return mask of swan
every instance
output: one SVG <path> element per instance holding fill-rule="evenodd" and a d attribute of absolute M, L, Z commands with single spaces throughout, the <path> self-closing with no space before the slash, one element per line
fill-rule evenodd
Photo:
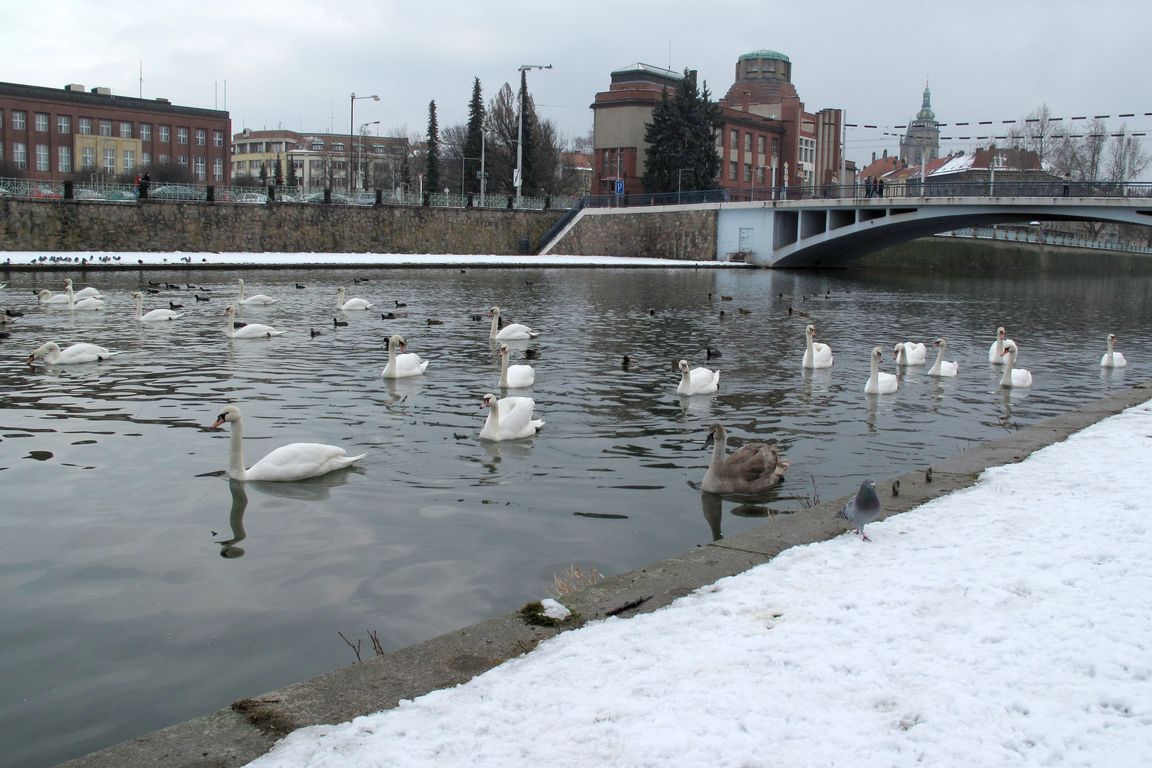
<path fill-rule="evenodd" d="M 944 355 L 947 347 L 947 343 L 942 337 L 935 340 L 934 344 L 938 349 L 936 359 L 933 365 L 928 371 L 928 375 L 947 377 L 953 377 L 958 375 L 958 363 L 943 360 Z"/>
<path fill-rule="evenodd" d="M 345 301 L 345 288 L 341 286 L 337 290 L 337 298 L 336 305 L 338 310 L 366 310 L 374 306 L 366 300 L 361 298 L 352 298 Z"/>
<path fill-rule="evenodd" d="M 416 353 L 405 353 L 406 345 L 404 338 L 398 335 L 394 335 L 389 338 L 388 345 L 388 361 L 382 372 L 382 376 L 387 379 L 393 379 L 410 377 L 422 375 L 428 365 L 428 361 L 424 361 Z M 397 354 L 398 350 L 402 354 Z"/>
<path fill-rule="evenodd" d="M 74 292 L 74 299 L 95 298 L 100 299 L 104 298 L 100 291 L 94 287 L 90 286 L 86 287 Z M 72 281 L 70 278 L 66 280 L 66 286 L 72 285 Z"/>
<path fill-rule="evenodd" d="M 492 441 L 515 440 L 534 436 L 545 423 L 542 419 L 531 419 L 535 404 L 533 398 L 523 397 L 512 397 L 498 398 L 493 394 L 485 394 L 482 399 L 482 406 L 490 409 L 485 423 L 479 434 L 481 439 Z"/>
<path fill-rule="evenodd" d="M 235 310 L 234 306 L 229 306 L 224 309 L 227 323 L 225 333 L 228 338 L 240 339 L 261 338 L 269 338 L 275 336 L 282 335 L 284 332 L 265 324 L 255 323 L 250 323 L 238 328 L 236 327 L 234 318 Z"/>
<path fill-rule="evenodd" d="M 690 370 L 687 360 L 679 360 L 678 367 L 682 374 L 681 380 L 677 388 L 677 393 L 683 395 L 708 394 L 715 393 L 718 389 L 720 371 L 713 371 L 704 367 L 698 367 Z"/>
<path fill-rule="evenodd" d="M 1018 347 L 1012 340 L 1005 340 L 1003 353 L 1006 357 L 1005 367 L 999 385 L 1004 388 L 1026 388 L 1032 386 L 1032 377 L 1030 371 L 1014 367 L 1018 352 Z"/>
<path fill-rule="evenodd" d="M 533 386 L 535 377 L 535 372 L 532 366 L 524 364 L 509 365 L 510 350 L 506 344 L 501 344 L 499 352 L 501 363 L 501 373 L 499 383 L 500 388 L 521 388 Z"/>
<path fill-rule="evenodd" d="M 919 365 L 926 363 L 927 352 L 926 347 L 923 343 L 913 342 L 897 343 L 894 348 L 894 352 L 896 356 L 896 364 L 904 366 Z"/>
<path fill-rule="evenodd" d="M 143 314 L 142 306 L 143 302 L 143 294 L 138 291 L 131 294 L 136 304 L 136 319 L 140 322 L 169 321 L 182 317 L 185 313 L 178 313 L 170 309 L 155 309 Z"/>
<path fill-rule="evenodd" d="M 879 363 L 882 359 L 882 350 L 878 346 L 873 349 L 871 356 L 871 373 L 863 391 L 867 394 L 891 394 L 896 392 L 898 388 L 898 381 L 896 375 L 878 371 Z"/>
<path fill-rule="evenodd" d="M 68 304 L 69 298 L 66 292 L 54 294 L 49 290 L 45 289 L 41 289 L 36 292 L 39 303 L 44 304 L 58 304 L 56 305 Z"/>
<path fill-rule="evenodd" d="M 90 297 L 76 300 L 74 294 L 71 279 L 66 280 L 66 291 L 68 298 L 68 306 L 70 311 L 98 311 L 105 309 L 105 302 L 99 299 Z"/>
<path fill-rule="evenodd" d="M 111 351 L 105 347 L 88 343 L 80 343 L 74 344 L 62 350 L 57 343 L 49 341 L 43 344 L 30 354 L 26 361 L 30 366 L 37 359 L 41 357 L 46 365 L 78 364 L 102 361 L 122 353 Z"/>
<path fill-rule="evenodd" d="M 239 293 L 238 304 L 245 305 L 267 305 L 279 301 L 264 294 L 257 294 L 245 299 L 245 285 L 244 281 L 241 277 L 238 281 Z"/>
<path fill-rule="evenodd" d="M 535 338 L 541 334 L 534 330 L 525 325 L 517 323 L 508 324 L 503 329 L 499 328 L 501 310 L 497 307 L 491 307 L 487 315 L 492 319 L 489 338 L 503 341 L 510 340 L 522 340 Z"/>
<path fill-rule="evenodd" d="M 1003 326 L 997 328 L 997 337 L 996 341 L 992 343 L 989 349 L 989 362 L 998 365 L 1004 363 L 1003 353 L 1005 344 L 1012 341 L 1006 338 L 1006 332 Z"/>
<path fill-rule="evenodd" d="M 806 341 L 806 349 L 803 357 L 802 368 L 825 368 L 833 366 L 834 360 L 832 351 L 827 344 L 813 341 L 816 335 L 816 329 L 814 325 L 808 324 L 805 331 Z"/>
<path fill-rule="evenodd" d="M 713 447 L 712 459 L 700 485 L 701 490 L 712 493 L 759 493 L 770 489 L 781 483 L 789 463 L 781 459 L 776 448 L 761 442 L 747 443 L 731 454 L 727 455 L 727 437 L 725 428 L 719 424 L 712 424 L 703 448 Z"/>
<path fill-rule="evenodd" d="M 1107 338 L 1107 351 L 1101 359 L 1100 367 L 1118 368 L 1127 366 L 1127 362 L 1125 357 L 1122 353 L 1114 351 L 1114 348 L 1117 338 L 1115 334 L 1109 334 Z"/>
<path fill-rule="evenodd" d="M 235 406 L 230 405 L 223 408 L 209 429 L 217 429 L 226 422 L 230 423 L 230 458 L 228 474 L 232 479 L 242 481 L 296 481 L 318 476 L 347 467 L 365 455 L 348 456 L 345 449 L 331 445 L 315 443 L 293 443 L 275 449 L 251 467 L 245 470 L 242 449 L 243 428 L 240 410 Z"/>

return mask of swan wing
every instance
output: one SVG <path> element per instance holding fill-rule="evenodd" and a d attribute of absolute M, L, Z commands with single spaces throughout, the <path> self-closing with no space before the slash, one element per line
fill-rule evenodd
<path fill-rule="evenodd" d="M 249 324 L 235 330 L 232 337 L 238 339 L 261 338 L 282 335 L 284 331 L 279 331 L 272 327 L 264 324 Z"/>
<path fill-rule="evenodd" d="M 690 370 L 689 377 L 689 386 L 686 394 L 709 394 L 717 391 L 720 372 L 701 367 Z"/>
<path fill-rule="evenodd" d="M 513 388 L 528 387 L 534 383 L 535 373 L 534 369 L 531 365 L 518 364 L 516 365 L 510 365 L 507 370 L 507 374 L 508 386 Z"/>
<path fill-rule="evenodd" d="M 533 398 L 521 397 L 510 397 L 498 400 L 501 439 L 514 439 L 533 436 L 543 424 L 543 420 L 533 420 L 532 416 L 535 404 Z"/>
<path fill-rule="evenodd" d="M 527 326 L 519 323 L 512 323 L 507 325 L 496 334 L 496 340 L 520 340 L 534 338 L 539 336 L 539 332 L 535 331 Z"/>
<path fill-rule="evenodd" d="M 178 313 L 169 309 L 155 309 L 146 313 L 138 319 L 142 322 L 148 322 L 173 320 L 183 316 L 184 313 Z"/>
<path fill-rule="evenodd" d="M 730 470 L 734 475 L 749 483 L 771 476 L 776 470 L 779 464 L 779 456 L 775 449 L 762 442 L 755 442 L 743 446 L 726 458 L 725 463 L 725 468 Z"/>
<path fill-rule="evenodd" d="M 274 449 L 245 472 L 245 480 L 284 481 L 298 480 L 322 475 L 348 466 L 366 455 L 348 456 L 345 449 L 331 445 L 315 443 L 294 443 Z"/>

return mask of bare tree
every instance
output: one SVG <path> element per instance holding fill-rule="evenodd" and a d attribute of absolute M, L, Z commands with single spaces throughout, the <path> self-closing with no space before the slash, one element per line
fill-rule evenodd
<path fill-rule="evenodd" d="M 1056 141 L 1054 136 L 1057 132 L 1056 127 L 1051 118 L 1050 109 L 1046 104 L 1042 104 L 1022 121 L 1022 128 L 1014 127 L 1009 133 L 1013 147 L 1035 152 L 1039 159 L 1041 168 L 1047 168 L 1050 164 L 1052 159 L 1051 155 Z"/>
<path fill-rule="evenodd" d="M 1149 165 L 1149 155 L 1143 151 L 1139 141 L 1128 133 L 1125 123 L 1114 136 L 1109 146 L 1110 153 L 1106 172 L 1108 181 L 1120 183 L 1126 183 L 1140 177 Z"/>

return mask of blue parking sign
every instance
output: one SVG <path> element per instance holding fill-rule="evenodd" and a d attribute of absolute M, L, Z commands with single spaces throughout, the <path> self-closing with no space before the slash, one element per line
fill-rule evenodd
<path fill-rule="evenodd" d="M 625 183 L 623 179 L 617 179 L 615 182 L 615 194 L 620 195 L 624 194 Z"/>

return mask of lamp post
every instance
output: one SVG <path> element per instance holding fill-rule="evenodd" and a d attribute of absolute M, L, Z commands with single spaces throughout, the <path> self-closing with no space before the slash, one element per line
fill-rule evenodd
<path fill-rule="evenodd" d="M 485 118 L 481 125 L 481 135 L 482 143 L 481 147 L 480 184 L 480 208 L 484 207 L 486 187 L 486 174 L 485 165 L 486 143 L 487 120 Z"/>
<path fill-rule="evenodd" d="M 355 101 L 359 100 L 368 99 L 379 101 L 380 99 L 379 95 L 358 96 L 353 91 L 350 96 L 350 118 L 349 135 L 348 158 L 348 165 L 346 174 L 348 183 L 348 192 L 350 197 L 352 193 L 352 179 L 353 151 L 352 147 L 354 140 L 354 113 Z"/>
<path fill-rule="evenodd" d="M 681 202 L 682 174 L 686 171 L 692 171 L 692 168 L 680 168 L 677 173 L 677 204 L 679 205 Z"/>
<path fill-rule="evenodd" d="M 538 69 L 552 69 L 552 64 L 546 65 L 520 65 L 517 70 L 521 73 L 521 81 L 519 85 L 519 108 L 517 148 L 517 163 L 514 177 L 515 197 L 515 207 L 519 208 L 521 201 L 522 173 L 522 158 L 524 95 L 526 88 L 526 81 L 523 73 L 529 70 Z"/>
<path fill-rule="evenodd" d="M 364 166 L 363 153 L 364 138 L 367 134 L 367 128 L 372 125 L 377 125 L 381 122 L 379 120 L 364 123 L 360 125 L 358 134 L 359 140 L 357 148 L 357 165 L 356 169 L 358 178 L 363 178 L 362 170 Z M 367 188 L 365 183 L 365 189 Z"/>

